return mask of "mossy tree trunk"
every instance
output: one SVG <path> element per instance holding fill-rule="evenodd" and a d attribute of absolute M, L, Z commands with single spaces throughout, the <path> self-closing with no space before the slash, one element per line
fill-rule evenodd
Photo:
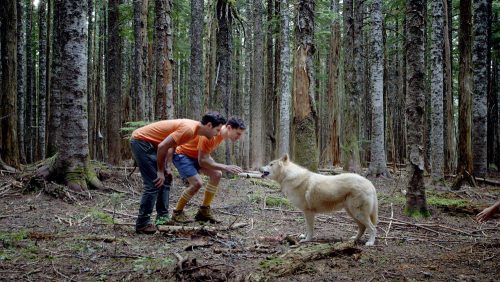
<path fill-rule="evenodd" d="M 86 20 L 86 16 L 88 1 L 69 0 L 67 1 L 56 1 L 55 9 L 61 17 L 56 22 L 60 24 L 55 30 L 58 34 L 55 48 L 60 55 L 60 71 L 59 76 L 54 78 L 60 81 L 55 86 L 60 87 L 57 92 L 61 93 L 60 116 L 62 121 L 59 129 L 61 133 L 59 142 L 56 144 L 58 152 L 53 160 L 49 162 L 47 166 L 38 171 L 48 178 L 65 184 L 72 190 L 81 191 L 87 189 L 87 183 L 98 188 L 102 186 L 89 162 L 89 154 L 87 108 L 87 48 L 88 32 Z"/>
<path fill-rule="evenodd" d="M 300 0 L 298 6 L 298 11 L 295 29 L 297 47 L 294 55 L 293 82 L 293 94 L 294 116 L 293 120 L 294 138 L 294 148 L 293 153 L 295 162 L 313 171 L 317 170 L 319 162 L 319 154 L 316 131 L 317 121 L 314 99 L 314 89 L 315 85 L 314 81 L 313 56 L 315 49 L 313 40 L 314 28 L 314 1 L 310 0 Z"/>

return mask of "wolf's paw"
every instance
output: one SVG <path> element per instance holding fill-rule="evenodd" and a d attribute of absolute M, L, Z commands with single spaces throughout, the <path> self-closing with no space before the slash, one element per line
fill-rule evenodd
<path fill-rule="evenodd" d="M 364 244 L 367 246 L 373 246 L 374 244 L 374 242 L 370 241 L 368 241 Z"/>
<path fill-rule="evenodd" d="M 301 234 L 300 236 L 299 234 L 300 243 L 311 241 L 312 237 L 313 236 L 308 236 L 305 234 Z"/>

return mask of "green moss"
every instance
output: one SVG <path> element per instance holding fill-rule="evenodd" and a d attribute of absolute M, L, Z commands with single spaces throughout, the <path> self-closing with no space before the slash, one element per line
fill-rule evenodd
<path fill-rule="evenodd" d="M 278 184 L 277 183 L 264 180 L 258 179 L 250 179 L 250 182 L 254 185 L 255 185 L 268 188 L 275 190 L 280 190 L 280 188 Z"/>
<path fill-rule="evenodd" d="M 288 200 L 288 199 L 282 197 L 276 196 L 270 196 L 266 198 L 266 206 L 273 207 L 277 207 L 286 206 L 290 207 L 291 205 Z"/>
<path fill-rule="evenodd" d="M 444 206 L 449 206 L 464 207 L 469 205 L 470 203 L 469 201 L 461 199 L 455 199 L 439 198 L 431 197 L 427 199 L 427 204 L 431 206 L 443 207 Z"/>
<path fill-rule="evenodd" d="M 287 263 L 287 261 L 281 258 L 277 257 L 269 257 L 265 259 L 267 260 L 262 261 L 259 263 L 259 267 L 265 270 L 273 269 L 274 268 L 279 267 Z"/>
<path fill-rule="evenodd" d="M 420 218 L 426 218 L 430 216 L 430 212 L 428 210 L 418 209 L 411 209 L 407 207 L 405 207 L 404 212 L 407 216 L 419 219 Z"/>
<path fill-rule="evenodd" d="M 116 223 L 112 217 L 112 216 L 106 213 L 100 211 L 94 208 L 91 208 L 89 212 L 92 218 L 99 220 L 102 222 L 109 224 L 113 224 Z"/>

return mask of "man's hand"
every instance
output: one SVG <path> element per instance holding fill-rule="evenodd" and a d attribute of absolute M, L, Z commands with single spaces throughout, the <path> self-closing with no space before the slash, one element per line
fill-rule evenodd
<path fill-rule="evenodd" d="M 227 172 L 234 174 L 238 174 L 244 171 L 238 166 L 234 165 L 226 165 L 224 170 Z"/>
<path fill-rule="evenodd" d="M 498 207 L 494 205 L 487 208 L 486 208 L 482 211 L 476 216 L 476 220 L 481 223 L 486 221 L 488 220 L 497 212 L 498 208 Z"/>
<path fill-rule="evenodd" d="M 154 181 L 155 187 L 159 189 L 161 188 L 165 180 L 165 173 L 162 171 L 157 171 L 157 177 Z"/>

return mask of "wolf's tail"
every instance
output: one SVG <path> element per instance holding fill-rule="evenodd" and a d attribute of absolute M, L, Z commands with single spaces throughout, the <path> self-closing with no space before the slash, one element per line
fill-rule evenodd
<path fill-rule="evenodd" d="M 377 196 L 375 193 L 374 200 L 374 206 L 373 204 L 372 210 L 370 214 L 370 218 L 373 225 L 376 225 L 378 222 L 378 203 Z"/>

